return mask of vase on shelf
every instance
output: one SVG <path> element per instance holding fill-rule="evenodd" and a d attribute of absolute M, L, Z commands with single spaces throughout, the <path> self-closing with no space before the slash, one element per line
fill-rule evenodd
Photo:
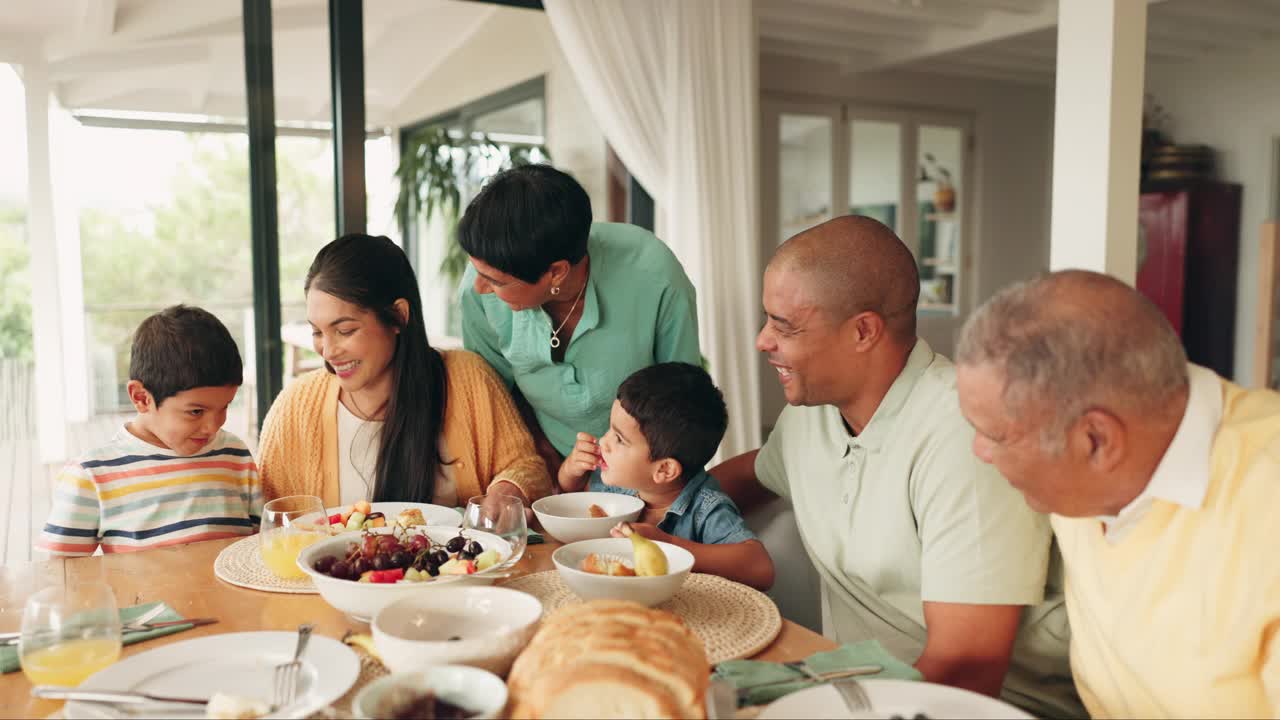
<path fill-rule="evenodd" d="M 940 183 L 934 191 L 934 204 L 935 208 L 938 213 L 951 213 L 955 210 L 956 195 L 954 187 L 948 184 L 942 184 Z"/>

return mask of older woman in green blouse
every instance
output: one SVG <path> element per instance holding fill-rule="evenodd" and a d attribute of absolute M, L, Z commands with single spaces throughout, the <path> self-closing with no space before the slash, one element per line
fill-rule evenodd
<path fill-rule="evenodd" d="M 694 287 L 671 250 L 652 233 L 630 224 L 593 223 L 589 196 L 571 176 L 548 165 L 526 165 L 495 175 L 471 202 L 459 224 L 459 242 L 471 258 L 460 294 L 464 346 L 484 357 L 513 390 L 553 475 L 578 441 L 591 444 L 608 429 L 610 410 L 620 383 L 638 369 L 666 361 L 700 362 Z"/>

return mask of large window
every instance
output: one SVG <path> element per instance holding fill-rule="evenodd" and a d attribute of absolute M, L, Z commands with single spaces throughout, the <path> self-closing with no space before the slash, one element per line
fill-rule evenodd
<path fill-rule="evenodd" d="M 409 247 L 416 266 L 423 295 L 428 333 L 434 345 L 445 347 L 460 345 L 461 332 L 456 293 L 465 263 L 465 256 L 457 245 L 454 232 L 460 212 L 488 178 L 514 163 L 545 160 L 545 95 L 543 78 L 537 78 L 404 128 L 400 130 L 402 169 L 408 155 L 422 151 L 422 143 L 442 157 L 447 156 L 455 171 L 453 179 L 460 193 L 459 215 L 439 211 L 426 218 L 412 202 L 408 208 Z"/>

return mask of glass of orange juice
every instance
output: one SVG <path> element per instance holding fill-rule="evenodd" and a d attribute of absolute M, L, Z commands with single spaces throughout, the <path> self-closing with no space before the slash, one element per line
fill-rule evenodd
<path fill-rule="evenodd" d="M 265 565 L 273 574 L 283 579 L 301 579 L 307 576 L 297 565 L 298 554 L 306 547 L 330 535 L 322 500 L 318 497 L 303 495 L 278 498 L 265 504 L 261 517 L 261 531 L 259 535 L 260 554 Z"/>
<path fill-rule="evenodd" d="M 115 662 L 120 657 L 122 642 L 121 625 L 114 592 L 105 582 L 84 582 L 71 586 L 45 588 L 29 597 L 24 608 L 18 651 L 22 670 L 32 684 L 77 686 L 91 675 Z"/>

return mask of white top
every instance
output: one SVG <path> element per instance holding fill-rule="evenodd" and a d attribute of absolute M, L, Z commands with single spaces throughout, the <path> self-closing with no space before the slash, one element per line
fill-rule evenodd
<path fill-rule="evenodd" d="M 376 466 L 380 437 L 384 423 L 380 421 L 366 421 L 357 417 L 339 401 L 338 406 L 338 449 L 340 502 L 344 507 L 360 500 L 371 500 L 376 473 Z M 457 507 L 457 491 L 452 466 L 442 464 L 438 467 L 432 503 L 448 507 Z M 442 458 L 448 458 L 443 432 L 438 437 L 439 451 Z"/>
<path fill-rule="evenodd" d="M 1145 489 L 1116 515 L 1099 517 L 1106 527 L 1104 537 L 1111 543 L 1117 543 L 1140 521 L 1155 499 L 1169 501 L 1191 509 L 1198 509 L 1202 505 L 1210 479 L 1210 464 L 1212 444 L 1223 415 L 1222 387 L 1216 373 L 1188 363 L 1189 389 L 1187 406 L 1175 435 Z"/>

